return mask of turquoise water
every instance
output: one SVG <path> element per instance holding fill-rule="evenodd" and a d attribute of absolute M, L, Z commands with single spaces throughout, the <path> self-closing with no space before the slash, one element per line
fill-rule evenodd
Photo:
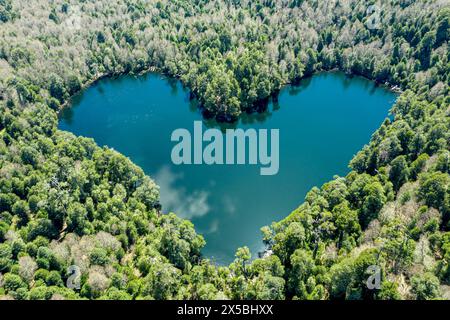
<path fill-rule="evenodd" d="M 164 213 L 171 211 L 193 222 L 198 232 L 204 235 L 207 244 L 203 251 L 204 255 L 220 263 L 230 263 L 238 247 L 247 245 L 254 255 L 263 248 L 261 240 L 260 228 L 285 217 L 301 203 L 308 190 L 329 180 L 335 175 L 345 175 L 349 170 L 347 166 L 353 155 L 369 141 L 372 134 L 388 115 L 388 111 L 396 99 L 396 95 L 362 78 L 349 78 L 341 73 L 324 73 L 305 80 L 297 87 L 288 86 L 280 92 L 278 103 L 269 105 L 267 113 L 246 116 L 235 125 L 239 128 L 279 129 L 280 138 L 279 171 L 277 175 L 261 176 L 257 165 L 174 165 L 171 161 L 171 150 L 176 143 L 170 140 L 172 131 L 178 128 L 187 128 L 192 134 L 194 121 L 203 119 L 194 102 L 189 100 L 189 92 L 177 81 L 153 74 L 137 77 L 126 76 L 115 79 L 103 79 L 73 99 L 71 108 L 63 111 L 60 116 L 60 129 L 70 131 L 77 135 L 92 137 L 100 145 L 107 145 L 129 157 L 161 186 L 161 201 Z M 212 121 L 203 121 L 204 128 L 218 126 Z"/>

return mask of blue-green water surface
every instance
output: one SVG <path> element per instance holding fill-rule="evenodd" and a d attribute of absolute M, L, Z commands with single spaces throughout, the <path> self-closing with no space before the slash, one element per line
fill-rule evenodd
<path fill-rule="evenodd" d="M 365 79 L 356 77 L 350 78 L 341 73 L 322 73 L 304 81 L 297 87 L 288 86 L 281 91 L 277 104 L 270 103 L 268 112 L 243 117 L 235 126 L 239 128 L 280 129 L 280 162 L 278 175 L 261 177 L 258 165 L 174 165 L 171 160 L 171 151 L 175 143 L 170 140 L 172 131 L 178 128 L 185 128 L 192 132 L 194 121 L 202 120 L 202 116 L 179 81 L 173 80 L 154 74 L 137 77 L 126 76 L 114 79 L 104 79 L 98 82 L 73 99 L 71 108 L 64 110 L 60 116 L 60 129 L 70 131 L 77 135 L 94 138 L 99 145 L 107 145 L 129 157 L 157 182 L 161 189 L 161 201 L 164 212 L 172 211 L 184 218 L 190 219 L 208 242 L 202 253 L 219 263 L 230 263 L 238 247 L 247 245 L 254 255 L 263 248 L 259 228 L 285 217 L 302 202 L 308 190 L 329 180 L 335 175 L 345 175 L 349 170 L 347 166 L 353 155 L 369 141 L 372 134 L 388 115 L 388 111 L 396 99 L 395 94 Z M 204 121 L 204 128 L 217 125 L 209 121 Z"/>

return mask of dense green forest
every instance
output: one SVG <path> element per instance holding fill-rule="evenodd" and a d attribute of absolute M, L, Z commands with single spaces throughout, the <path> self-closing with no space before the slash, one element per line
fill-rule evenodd
<path fill-rule="evenodd" d="M 450 299 L 450 128 L 449 113 L 450 55 L 449 51 L 450 11 L 448 2 L 436 0 L 393 0 L 376 3 L 378 10 L 367 10 L 375 1 L 263 0 L 173 0 L 169 1 L 119 0 L 0 0 L 0 297 L 6 299 L 354 299 Z M 101 77 L 156 71 L 179 78 L 198 100 L 205 117 L 214 117 L 220 121 L 233 121 L 243 113 L 263 110 L 269 99 L 274 99 L 282 86 L 319 72 L 337 69 L 397 88 L 403 92 L 392 109 L 393 119 L 387 119 L 350 163 L 351 172 L 310 191 L 300 206 L 284 220 L 262 228 L 263 240 L 267 247 L 265 257 L 252 260 L 247 247 L 237 249 L 235 261 L 228 266 L 216 266 L 200 254 L 205 242 L 190 222 L 162 212 L 158 201 L 159 191 L 155 183 L 127 158 L 110 149 L 98 147 L 93 140 L 75 136 L 57 129 L 57 113 L 73 95 Z M 369 290 L 366 285 L 368 266 L 380 266 L 382 273 L 381 289 Z M 72 264 L 80 268 L 80 290 L 66 287 Z"/>

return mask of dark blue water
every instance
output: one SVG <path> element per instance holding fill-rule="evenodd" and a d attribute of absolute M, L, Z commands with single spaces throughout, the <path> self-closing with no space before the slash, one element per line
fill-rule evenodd
<path fill-rule="evenodd" d="M 106 145 L 128 156 L 161 186 L 161 200 L 164 212 L 172 211 L 184 218 L 192 220 L 198 232 L 204 235 L 207 244 L 203 251 L 204 255 L 222 263 L 230 263 L 238 246 L 249 246 L 253 254 L 262 249 L 260 228 L 285 217 L 302 202 L 308 190 L 329 180 L 335 175 L 345 175 L 349 170 L 347 166 L 353 155 L 369 141 L 371 135 L 388 115 L 388 111 L 396 99 L 396 95 L 362 78 L 349 78 L 341 73 L 324 73 L 303 81 L 299 87 L 287 87 L 280 92 L 278 104 L 270 104 L 268 112 L 244 117 L 236 126 L 240 128 L 275 128 L 280 130 L 280 163 L 278 175 L 261 177 L 258 165 L 174 165 L 171 161 L 171 151 L 175 143 L 170 140 L 172 130 L 183 127 L 193 132 L 193 122 L 202 118 L 194 102 L 189 102 L 188 93 L 178 81 L 151 74 L 136 78 L 128 76 L 100 81 L 72 100 L 72 107 L 61 112 L 60 129 L 70 131 L 75 134 L 94 138 L 99 145 Z M 217 126 L 212 121 L 205 121 L 203 127 Z"/>

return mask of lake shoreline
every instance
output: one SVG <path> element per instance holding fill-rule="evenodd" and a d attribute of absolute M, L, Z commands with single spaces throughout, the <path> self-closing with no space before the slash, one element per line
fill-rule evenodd
<path fill-rule="evenodd" d="M 58 116 L 63 109 L 70 108 L 74 97 L 81 94 L 86 90 L 100 81 L 104 79 L 114 79 L 125 76 L 138 77 L 144 76 L 149 74 L 153 74 L 161 76 L 165 78 L 177 80 L 181 82 L 184 88 L 188 89 L 190 100 L 194 100 L 197 99 L 196 95 L 189 87 L 184 84 L 179 75 L 173 76 L 163 71 L 159 67 L 152 66 L 136 73 L 132 72 L 106 73 L 96 76 L 82 85 L 81 89 L 72 95 L 62 104 L 57 112 Z M 388 83 L 390 82 L 381 83 L 365 76 L 346 72 L 338 68 L 327 70 L 318 70 L 309 75 L 303 76 L 296 82 L 286 82 L 281 84 L 281 88 L 272 93 L 271 94 L 268 99 L 277 99 L 281 90 L 288 86 L 299 87 L 301 83 L 317 75 L 325 73 L 336 73 L 341 72 L 348 77 L 360 77 L 370 81 L 376 85 L 397 94 L 401 94 L 403 91 L 399 86 Z M 237 123 L 245 112 L 245 110 L 238 118 L 231 121 L 221 121 L 214 119 L 216 121 L 223 124 L 227 123 L 232 124 Z M 209 118 L 202 113 L 203 120 L 210 120 L 213 118 Z M 256 112 L 263 113 L 267 110 L 263 110 L 262 112 L 254 111 L 246 114 L 253 114 Z M 257 106 L 259 102 L 255 102 L 255 108 Z M 201 106 L 199 106 L 199 110 L 202 111 Z"/>
<path fill-rule="evenodd" d="M 205 258 L 213 258 L 218 263 L 225 265 L 232 261 L 236 248 L 247 244 L 255 258 L 263 249 L 260 234 L 260 227 L 282 220 L 302 203 L 305 195 L 313 187 L 327 182 L 336 174 L 342 176 L 348 173 L 348 164 L 351 158 L 364 145 L 386 117 L 395 97 L 391 92 L 362 77 L 349 78 L 342 72 L 317 73 L 299 89 L 291 90 L 286 86 L 279 94 L 278 109 L 272 101 L 266 114 L 242 118 L 235 126 L 243 130 L 280 129 L 280 167 L 277 175 L 261 176 L 259 166 L 177 165 L 170 158 L 176 142 L 171 142 L 171 136 L 175 129 L 192 130 L 192 125 L 197 121 L 203 124 L 205 130 L 211 126 L 188 99 L 188 91 L 181 83 L 156 73 L 143 77 L 126 77 L 111 81 L 107 80 L 85 92 L 80 99 L 76 99 L 72 109 L 61 114 L 58 128 L 74 134 L 92 138 L 100 146 L 110 146 L 130 159 L 160 186 L 160 201 L 164 212 L 175 212 L 180 218 L 190 220 L 194 225 L 198 233 L 204 236 L 207 244 L 202 253 Z"/>

